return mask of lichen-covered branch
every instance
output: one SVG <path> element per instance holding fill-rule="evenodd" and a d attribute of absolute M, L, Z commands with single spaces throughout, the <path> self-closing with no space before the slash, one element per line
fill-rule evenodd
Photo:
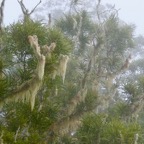
<path fill-rule="evenodd" d="M 45 60 L 47 55 L 44 55 L 42 51 L 41 52 L 41 48 L 38 43 L 38 39 L 36 35 L 32 35 L 34 36 L 28 36 L 28 39 L 30 44 L 33 49 L 34 54 L 37 59 L 37 66 L 34 74 L 32 78 L 24 83 L 13 91 L 11 93 L 11 95 L 10 95 L 4 99 L 5 100 L 0 101 L 0 105 L 1 107 L 6 103 L 14 101 L 16 102 L 20 100 L 24 102 L 24 101 L 29 102 L 30 102 L 31 106 L 31 110 L 33 110 L 35 103 L 35 98 L 41 86 L 44 74 L 45 64 Z M 53 51 L 56 45 L 53 42 L 50 47 L 48 46 L 46 47 L 48 50 L 47 54 Z"/>
<path fill-rule="evenodd" d="M 97 113 L 99 113 L 99 111 L 107 109 L 109 106 L 109 102 L 113 99 L 117 92 L 117 85 L 113 83 L 117 76 L 118 76 L 123 72 L 129 68 L 131 57 L 131 55 L 129 55 L 127 59 L 126 59 L 124 63 L 121 67 L 117 72 L 109 73 L 107 72 L 103 75 L 106 75 L 103 77 L 105 77 L 103 81 L 104 85 L 104 86 L 106 89 L 106 93 L 104 94 L 99 94 L 98 100 L 98 104 L 99 104 L 97 108 Z"/>
<path fill-rule="evenodd" d="M 94 50 L 93 54 L 88 63 L 87 70 L 86 69 L 85 73 L 81 82 L 81 88 L 78 92 L 71 100 L 68 104 L 67 106 L 67 110 L 66 110 L 68 115 L 71 115 L 73 113 L 79 103 L 80 104 L 82 102 L 84 102 L 87 94 L 87 90 L 86 86 L 87 80 L 90 74 L 92 67 L 95 55 L 96 55 L 97 49 L 99 49 L 103 43 L 103 42 L 98 40 L 96 45 L 94 46 Z"/>
<path fill-rule="evenodd" d="M 64 118 L 59 121 L 55 123 L 49 128 L 48 132 L 53 132 L 54 134 L 55 135 L 60 136 L 60 137 L 65 135 L 68 134 L 69 134 L 74 131 L 77 130 L 78 127 L 80 126 L 82 118 L 82 117 L 81 113 L 80 115 L 72 115 L 74 116 Z"/>
<path fill-rule="evenodd" d="M 52 75 L 52 79 L 55 79 L 56 75 L 58 75 L 62 77 L 63 83 L 64 83 L 66 72 L 67 66 L 68 60 L 69 62 L 69 57 L 66 55 L 60 54 L 59 61 L 58 65 L 57 65 L 55 70 L 54 71 Z"/>
<path fill-rule="evenodd" d="M 129 108 L 130 110 L 129 115 L 130 113 L 130 117 L 132 117 L 136 119 L 137 119 L 137 117 L 140 111 L 143 109 L 144 105 L 144 95 L 140 95 L 139 97 L 138 95 L 130 105 Z"/>
<path fill-rule="evenodd" d="M 59 120 L 50 127 L 49 131 L 50 131 L 57 135 L 61 137 L 62 136 L 66 134 L 68 134 L 74 130 L 74 131 L 80 126 L 82 117 L 86 112 L 84 111 L 80 113 L 76 114 L 75 114 L 77 106 L 81 103 L 86 101 L 85 100 L 85 99 L 87 95 L 87 86 L 86 88 L 87 81 L 89 77 L 93 64 L 94 59 L 97 53 L 97 51 L 101 46 L 103 43 L 103 41 L 101 41 L 102 37 L 101 39 L 97 39 L 97 43 L 94 46 L 94 50 L 93 54 L 88 63 L 87 70 L 86 70 L 81 82 L 81 87 L 80 89 L 74 97 L 68 102 L 67 106 L 62 113 L 66 116 L 65 117 Z M 91 109 L 90 111 L 92 111 Z"/>
<path fill-rule="evenodd" d="M 55 137 L 62 137 L 66 135 L 71 135 L 74 131 L 75 133 L 77 129 L 82 125 L 82 121 L 83 117 L 84 117 L 88 114 L 93 114 L 93 110 L 95 109 L 91 108 L 80 112 L 79 114 L 79 112 L 75 112 L 75 114 L 70 115 L 72 116 L 66 117 L 65 117 L 59 120 L 55 123 L 52 124 L 49 128 L 47 134 L 46 132 L 46 136 L 45 141 L 48 143 L 52 142 L 51 140 Z"/>

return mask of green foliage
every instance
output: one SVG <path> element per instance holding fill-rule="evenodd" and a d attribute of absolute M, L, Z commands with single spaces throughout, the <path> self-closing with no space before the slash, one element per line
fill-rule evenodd
<path fill-rule="evenodd" d="M 16 55 L 18 60 L 24 62 L 24 57 L 31 55 L 32 55 L 32 50 L 28 41 L 28 36 L 31 35 L 37 35 L 37 36 L 39 39 L 40 46 L 41 45 L 45 44 L 46 40 L 46 35 L 47 29 L 40 24 L 41 23 L 35 22 L 33 22 L 31 21 L 24 24 L 20 22 L 12 24 L 11 26 L 7 27 L 5 37 L 4 36 L 5 49 L 4 49 L 7 53 L 9 52 L 14 55 Z"/>
<path fill-rule="evenodd" d="M 106 29 L 106 37 L 110 47 L 108 48 L 111 49 L 115 52 L 123 53 L 123 52 L 126 48 L 130 48 L 134 47 L 134 45 L 132 37 L 133 30 L 134 28 L 132 26 L 124 24 L 121 23 L 123 22 L 120 22 L 119 18 L 113 17 L 115 18 L 111 17 L 106 21 L 105 25 Z"/>
<path fill-rule="evenodd" d="M 116 118 L 110 118 L 105 115 L 98 115 L 94 114 L 92 115 L 86 116 L 83 121 L 83 124 L 76 134 L 76 139 L 77 137 L 78 141 L 77 143 L 84 144 L 90 143 L 91 144 L 119 144 L 124 143 L 129 144 L 134 143 L 135 139 L 134 138 L 135 134 L 141 134 L 142 132 L 142 130 L 139 124 L 135 123 L 127 123 Z M 139 138 L 139 142 L 141 141 Z"/>
<path fill-rule="evenodd" d="M 54 53 L 58 55 L 61 54 L 65 54 L 63 55 L 68 54 L 72 51 L 72 44 L 70 40 L 71 39 L 69 39 L 65 36 L 63 34 L 60 30 L 56 29 L 49 29 L 47 35 L 47 43 L 50 44 L 53 42 L 57 43 L 56 44 L 56 47 Z"/>
<path fill-rule="evenodd" d="M 79 141 L 80 144 L 86 144 L 90 143 L 93 144 L 98 143 L 101 131 L 103 129 L 103 125 L 104 125 L 106 121 L 105 122 L 106 117 L 103 115 L 98 115 L 100 116 L 93 114 L 92 116 L 88 116 L 83 119 L 83 125 L 79 130 L 77 134 Z"/>
<path fill-rule="evenodd" d="M 52 54 L 51 59 L 48 58 L 46 61 L 45 72 L 45 78 L 46 78 L 50 79 L 50 74 L 55 70 L 59 60 L 59 55 L 62 54 L 69 55 L 72 49 L 72 44 L 70 40 L 62 34 L 59 30 L 55 29 L 48 29 L 40 23 L 38 22 L 29 21 L 25 23 L 23 23 L 19 22 L 15 24 L 15 23 L 8 27 L 7 28 L 5 33 L 3 37 L 4 49 L 1 54 L 4 54 L 3 58 L 6 64 L 6 69 L 8 69 L 11 76 L 11 81 L 13 81 L 12 85 L 14 87 L 19 84 L 21 84 L 25 81 L 30 79 L 31 78 L 35 68 L 36 68 L 36 62 L 34 57 L 33 56 L 33 52 L 28 41 L 28 36 L 31 35 L 37 35 L 39 42 L 40 46 L 45 45 L 49 45 L 53 42 L 57 43 L 56 44 L 56 48 Z M 7 58 L 6 56 L 5 58 L 5 54 L 9 57 Z"/>
<path fill-rule="evenodd" d="M 133 82 L 133 80 L 124 85 L 124 90 L 127 95 L 128 93 L 128 97 L 131 102 L 137 101 L 136 100 L 140 97 L 138 96 L 142 96 L 141 95 L 144 91 L 144 77 L 142 76 L 140 76 L 136 79 L 138 80 Z"/>
<path fill-rule="evenodd" d="M 14 135 L 16 131 L 20 128 L 17 140 L 19 144 L 20 141 L 21 143 L 23 138 L 22 133 L 25 128 L 29 128 L 28 129 L 29 136 L 26 136 L 26 139 L 28 139 L 24 142 L 30 143 L 32 142 L 37 143 L 41 143 L 39 142 L 43 141 L 43 136 L 45 132 L 48 128 L 57 118 L 57 114 L 59 110 L 59 106 L 58 105 L 47 101 L 46 103 L 40 111 L 37 109 L 39 109 L 38 100 L 37 103 L 36 108 L 32 112 L 29 104 L 25 104 L 20 102 L 16 104 L 17 103 L 12 103 L 8 105 L 7 104 L 3 110 L 3 111 L 5 119 L 4 120 L 7 125 L 3 126 L 3 132 L 8 134 L 7 131 L 9 131 L 9 135 L 8 137 L 7 134 L 4 138 L 5 142 L 9 142 L 9 139 L 11 139 L 11 143 L 13 143 L 14 139 L 10 135 Z"/>
<path fill-rule="evenodd" d="M 69 15 L 65 15 L 64 19 L 63 17 L 58 21 L 56 21 L 56 26 L 62 30 L 64 32 L 65 32 L 66 35 L 71 36 L 72 34 L 72 36 L 76 35 L 76 31 L 73 30 L 73 26 L 74 20 L 73 22 L 73 17 Z"/>
<path fill-rule="evenodd" d="M 144 91 L 144 76 L 142 76 L 138 78 L 138 86 L 141 91 L 142 94 Z"/>
<path fill-rule="evenodd" d="M 10 74 L 13 77 L 17 78 L 17 84 L 21 84 L 22 83 L 26 80 L 30 79 L 33 71 L 35 69 L 36 63 L 35 59 L 33 57 L 33 52 L 28 41 L 28 36 L 30 35 L 34 35 L 34 34 L 38 36 L 40 45 L 41 44 L 44 44 L 46 40 L 46 35 L 47 29 L 40 24 L 41 23 L 35 22 L 30 21 L 24 24 L 20 22 L 12 24 L 12 25 L 6 28 L 6 31 L 3 37 L 4 48 L 2 52 L 4 61 L 5 61 L 6 65 L 6 69 L 8 69 Z"/>
<path fill-rule="evenodd" d="M 4 95 L 7 95 L 9 87 L 7 80 L 3 79 L 0 79 L 0 100 L 6 96 Z"/>
<path fill-rule="evenodd" d="M 8 83 L 8 78 L 6 78 L 6 76 L 3 70 L 5 66 L 4 67 L 4 63 L 2 59 L 0 61 L 0 101 L 1 99 L 1 98 L 5 97 L 5 96 L 8 92 L 9 87 L 10 85 Z"/>
<path fill-rule="evenodd" d="M 66 35 L 72 39 L 73 39 L 73 38 L 78 36 L 79 40 L 77 43 L 77 44 L 80 43 L 79 46 L 78 48 L 77 46 L 77 50 L 81 53 L 85 51 L 87 47 L 86 44 L 90 43 L 89 42 L 89 36 L 93 34 L 94 34 L 95 30 L 95 26 L 91 19 L 90 18 L 88 14 L 84 9 L 83 11 L 76 15 L 69 15 L 71 14 L 65 15 L 65 17 L 60 19 L 60 20 L 56 22 L 56 27 L 60 28 L 64 33 Z M 80 26 L 80 20 L 82 16 L 82 24 L 81 29 Z M 79 37 L 78 34 L 79 28 L 80 28 L 80 32 L 81 30 Z M 76 39 L 72 40 L 76 43 Z M 74 25 L 76 25 L 76 26 L 75 28 Z M 75 23 L 76 20 L 76 24 Z"/>
<path fill-rule="evenodd" d="M 49 29 L 47 33 L 46 39 L 46 43 L 44 43 L 49 45 L 54 42 L 55 44 L 56 42 L 56 47 L 54 51 L 51 56 L 51 59 L 47 59 L 45 68 L 46 74 L 45 76 L 47 77 L 49 75 L 47 75 L 48 73 L 46 72 L 49 72 L 49 74 L 54 73 L 52 72 L 56 69 L 56 65 L 57 66 L 59 62 L 59 58 L 60 54 L 67 55 L 69 55 L 72 50 L 72 42 L 65 36 L 63 34 L 60 30 L 56 29 Z"/>
<path fill-rule="evenodd" d="M 0 61 L 0 75 L 2 71 L 6 74 L 2 79 L 0 76 L 0 100 L 3 100 L 6 96 L 10 95 L 10 92 L 28 80 L 32 78 L 37 62 L 28 40 L 28 35 L 37 35 L 40 46 L 56 43 L 56 48 L 46 60 L 44 80 L 40 90 L 37 95 L 35 109 L 31 111 L 29 103 L 13 102 L 5 105 L 0 116 L 0 131 L 4 133 L 3 139 L 5 143 L 15 143 L 14 138 L 17 132 L 17 144 L 38 144 L 45 143 L 45 141 L 49 135 L 53 135 L 53 131 L 49 130 L 64 118 L 70 120 L 75 116 L 84 116 L 81 120 L 82 124 L 79 130 L 64 136 L 54 135 L 54 136 L 50 143 L 83 144 L 130 144 L 134 143 L 134 138 L 135 134 L 139 134 L 139 143 L 142 143 L 142 129 L 140 125 L 132 120 L 127 118 L 130 114 L 130 105 L 139 98 L 139 94 L 144 93 L 144 81 L 143 77 L 133 83 L 127 82 L 124 88 L 125 93 L 121 95 L 126 97 L 120 97 L 121 101 L 110 97 L 113 93 L 113 88 L 107 93 L 106 87 L 105 85 L 109 75 L 114 76 L 113 81 L 115 78 L 115 74 L 117 74 L 124 63 L 128 48 L 134 47 L 133 38 L 133 27 L 129 25 L 124 24 L 119 18 L 114 15 L 107 16 L 109 15 L 101 14 L 106 18 L 101 24 L 99 21 L 95 21 L 86 10 L 84 10 L 75 14 L 71 13 L 65 14 L 64 18 L 59 19 L 53 28 L 49 28 L 41 24 L 40 22 L 28 21 L 24 23 L 21 22 L 15 23 L 7 27 L 4 33 L 1 37 L 3 49 L 1 51 L 0 56 L 3 58 Z M 52 81 L 52 75 L 55 69 L 56 70 L 59 63 L 60 54 L 67 55 L 71 58 L 68 64 L 66 79 L 64 85 L 60 76 L 58 76 Z M 77 95 L 81 88 L 81 82 L 83 79 L 85 75 L 87 92 L 86 99 L 81 102 L 80 98 Z M 110 109 L 106 109 L 98 111 L 99 113 L 104 112 L 101 114 L 95 114 L 100 106 L 102 106 L 103 100 L 110 102 Z M 69 104 L 73 105 L 72 110 L 74 109 L 73 114 L 66 116 Z M 94 47 L 98 42 L 102 42 L 102 45 L 98 48 Z M 88 63 L 91 62 L 91 67 L 88 73 Z M 70 101 L 76 96 L 77 100 Z M 99 97 L 104 95 L 104 99 L 100 99 Z M 122 81 L 119 86 L 123 85 Z M 75 4 L 79 1 L 75 0 Z M 74 26 L 76 20 L 76 28 Z M 72 51 L 73 55 L 69 55 Z M 93 56 L 93 52 L 95 52 L 95 56 Z M 90 115 L 86 115 L 89 111 Z M 141 37 L 139 40 L 142 42 Z M 80 28 L 81 21 L 82 23 Z"/>
<path fill-rule="evenodd" d="M 98 99 L 97 101 L 98 97 L 98 93 L 94 92 L 90 89 L 89 91 L 88 89 L 86 100 L 85 98 L 85 103 L 88 105 L 86 106 L 88 109 L 92 109 L 98 106 L 98 101 L 97 103 Z"/>
<path fill-rule="evenodd" d="M 121 121 L 122 120 L 117 120 L 113 119 L 115 120 L 110 121 L 106 126 L 103 132 L 102 137 L 101 143 L 104 144 L 113 144 L 117 143 L 118 144 L 125 143 L 130 144 L 134 142 L 135 140 L 134 138 L 135 134 L 140 133 L 142 131 L 139 125 L 140 124 L 133 123 L 129 123 L 131 124 Z"/>
<path fill-rule="evenodd" d="M 135 84 L 130 83 L 126 85 L 125 85 L 124 89 L 125 87 L 125 92 L 133 96 L 136 96 L 137 94 L 137 88 Z"/>
<path fill-rule="evenodd" d="M 34 56 L 33 57 L 33 52 L 28 41 L 28 35 L 37 35 L 39 42 L 40 46 L 46 45 L 50 45 L 52 42 L 56 42 L 56 47 L 54 51 L 51 55 L 51 58 L 46 59 L 45 75 L 42 87 L 36 99 L 36 104 L 35 108 L 32 112 L 29 103 L 15 102 L 4 105 L 6 106 L 2 110 L 4 119 L 0 115 L 0 122 L 2 125 L 0 128 L 1 131 L 4 131 L 5 136 L 3 138 L 5 142 L 10 143 L 14 143 L 14 137 L 17 131 L 18 131 L 17 143 L 21 144 L 26 143 L 32 143 L 36 144 L 39 143 L 43 143 L 45 133 L 53 123 L 57 120 L 59 116 L 58 114 L 61 108 L 61 104 L 62 100 L 58 99 L 52 95 L 55 90 L 55 87 L 61 88 L 62 80 L 61 82 L 60 77 L 56 77 L 53 81 L 50 75 L 58 64 L 60 54 L 69 55 L 72 49 L 72 44 L 70 40 L 66 37 L 57 29 L 48 29 L 40 23 L 36 22 L 29 21 L 23 24 L 19 22 L 10 26 L 6 28 L 6 32 L 3 36 L 4 49 L 1 52 L 2 58 L 5 62 L 5 66 L 0 62 L 0 71 L 2 70 L 6 72 L 5 78 L 0 79 L 0 100 L 11 94 L 10 93 L 11 91 L 31 78 L 34 71 L 36 67 L 36 60 Z M 25 129 L 28 129 L 28 135 L 23 136 L 22 134 Z M 2 121 L 4 120 L 4 124 Z"/>
<path fill-rule="evenodd" d="M 126 120 L 127 118 L 126 117 L 130 115 L 130 112 L 129 105 L 126 101 L 122 100 L 124 101 L 118 102 L 111 107 L 110 107 L 108 111 L 109 111 L 108 114 L 112 117 L 124 119 Z"/>

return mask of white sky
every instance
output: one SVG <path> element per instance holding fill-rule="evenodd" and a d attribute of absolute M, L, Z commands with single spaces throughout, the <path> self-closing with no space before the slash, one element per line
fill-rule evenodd
<path fill-rule="evenodd" d="M 136 33 L 144 35 L 144 20 L 143 16 L 144 12 L 144 0 L 102 0 L 102 3 L 106 3 L 115 4 L 116 9 L 120 9 L 119 12 L 119 16 L 121 19 L 129 24 L 135 24 L 136 26 Z M 19 17 L 22 13 L 19 5 L 17 1 L 18 0 L 6 0 L 5 9 L 5 17 L 4 22 L 7 26 L 10 22 L 11 23 L 18 20 Z M 24 2 L 27 8 L 30 10 L 40 1 L 38 0 L 24 0 Z M 46 0 L 41 0 L 44 1 Z M 1 0 L 0 1 L 1 3 Z"/>
<path fill-rule="evenodd" d="M 6 0 L 4 12 L 4 22 L 6 25 L 15 21 L 17 21 L 20 16 L 21 15 L 22 15 L 21 9 L 19 4 L 18 4 L 17 0 Z M 23 0 L 25 5 L 26 5 L 26 9 L 27 7 L 30 11 L 39 1 L 40 0 Z M 43 1 L 45 0 L 41 0 Z M 0 1 L 1 3 L 1 0 Z"/>
<path fill-rule="evenodd" d="M 144 35 L 144 20 L 143 16 L 144 12 L 144 0 L 103 0 L 103 2 L 114 4 L 115 4 L 116 8 L 116 9 L 120 9 L 119 12 L 119 16 L 121 19 L 129 24 L 135 24 L 136 26 L 136 32 L 137 34 L 141 34 Z"/>

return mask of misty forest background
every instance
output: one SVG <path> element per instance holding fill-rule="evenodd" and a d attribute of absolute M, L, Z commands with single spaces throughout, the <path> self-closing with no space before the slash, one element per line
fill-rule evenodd
<path fill-rule="evenodd" d="M 53 0 L 39 1 L 33 9 L 29 10 L 25 4 L 24 0 L 17 1 L 23 13 L 18 20 L 6 27 L 3 23 L 5 16 L 4 10 L 6 2 L 2 0 L 0 7 L 0 143 L 3 144 L 93 144 L 144 144 L 144 58 L 144 37 L 135 35 L 135 24 L 128 24 L 119 18 L 119 12 L 114 5 L 109 4 L 105 4 L 100 0 L 63 0 L 59 1 Z"/>

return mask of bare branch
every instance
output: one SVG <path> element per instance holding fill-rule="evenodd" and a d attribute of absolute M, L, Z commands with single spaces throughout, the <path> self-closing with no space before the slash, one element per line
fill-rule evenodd
<path fill-rule="evenodd" d="M 134 144 L 138 144 L 138 142 L 139 134 L 137 134 L 139 133 L 135 134 L 134 139 Z"/>
<path fill-rule="evenodd" d="M 20 5 L 22 11 L 24 16 L 24 22 L 25 22 L 30 19 L 30 16 L 35 10 L 41 2 L 41 0 L 39 2 L 29 13 L 29 11 L 25 6 L 23 2 L 23 0 L 17 0 Z"/>
<path fill-rule="evenodd" d="M 100 7 L 101 0 L 98 0 L 98 3 L 96 7 L 96 10 L 99 22 L 101 22 L 99 11 L 99 7 Z"/>
<path fill-rule="evenodd" d="M 0 11 L 0 31 L 2 31 L 3 20 L 4 16 L 4 10 L 5 0 L 4 0 L 1 2 Z"/>
<path fill-rule="evenodd" d="M 19 126 L 14 137 L 14 142 L 17 142 L 17 139 L 20 128 L 20 126 Z"/>
<path fill-rule="evenodd" d="M 26 11 L 28 11 L 23 3 L 23 0 L 19 1 L 21 0 L 17 0 L 21 7 L 21 8 L 24 15 Z"/>
<path fill-rule="evenodd" d="M 40 0 L 38 4 L 33 8 L 29 14 L 31 15 L 35 10 L 38 6 L 39 4 L 40 6 L 41 1 L 42 0 Z"/>
<path fill-rule="evenodd" d="M 49 28 L 51 25 L 51 21 L 52 21 L 51 17 L 51 13 L 49 13 L 48 16 L 48 24 Z"/>

